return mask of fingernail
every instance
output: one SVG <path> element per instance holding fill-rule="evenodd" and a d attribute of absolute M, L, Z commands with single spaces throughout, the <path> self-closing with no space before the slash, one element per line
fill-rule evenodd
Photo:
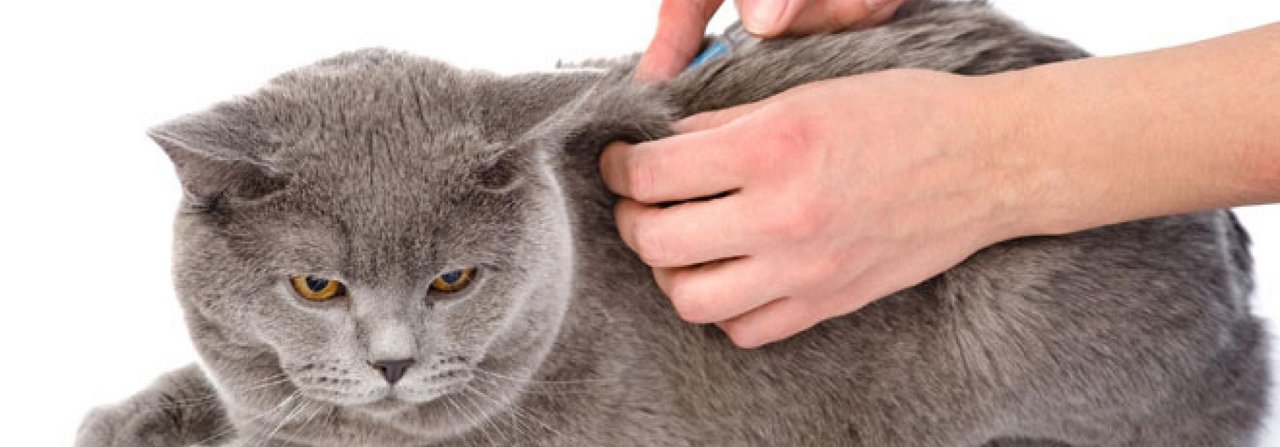
<path fill-rule="evenodd" d="M 773 34 L 781 26 L 780 22 L 789 0 L 748 0 L 744 2 L 747 6 L 746 17 L 743 17 L 745 26 L 750 33 L 757 35 L 766 35 Z"/>

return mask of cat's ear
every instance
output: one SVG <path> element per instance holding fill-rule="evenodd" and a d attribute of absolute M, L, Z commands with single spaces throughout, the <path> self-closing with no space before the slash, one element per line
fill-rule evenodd
<path fill-rule="evenodd" d="M 198 205 L 209 205 L 221 199 L 234 198 L 252 199 L 261 197 L 283 187 L 285 178 L 275 171 L 268 160 L 269 155 L 275 152 L 278 144 L 262 126 L 262 122 L 247 105 L 241 102 L 222 103 L 203 112 L 186 115 L 150 129 L 147 133 L 165 152 L 174 164 L 182 186 L 191 202 Z"/>
<path fill-rule="evenodd" d="M 520 145 L 530 145 L 558 152 L 570 159 L 587 161 L 593 165 L 603 147 L 613 141 L 625 141 L 634 143 L 666 137 L 672 134 L 670 124 L 678 115 L 669 104 L 664 93 L 654 87 L 637 84 L 628 78 L 606 78 L 585 89 L 573 99 L 530 128 L 519 141 Z"/>

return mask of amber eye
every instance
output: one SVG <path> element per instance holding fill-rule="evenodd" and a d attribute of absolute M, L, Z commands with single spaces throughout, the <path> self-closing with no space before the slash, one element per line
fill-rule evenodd
<path fill-rule="evenodd" d="M 311 276 L 294 276 L 290 278 L 290 283 L 297 294 L 303 298 L 312 301 L 325 301 L 341 295 L 345 292 L 345 287 L 339 281 L 326 278 Z"/>
<path fill-rule="evenodd" d="M 436 277 L 431 284 L 431 289 L 438 292 L 451 293 L 459 291 L 466 287 L 471 281 L 476 270 L 475 268 L 467 268 L 449 272 Z"/>

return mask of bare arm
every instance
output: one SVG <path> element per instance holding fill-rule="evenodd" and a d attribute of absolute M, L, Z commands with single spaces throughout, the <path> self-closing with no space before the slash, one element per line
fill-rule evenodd
<path fill-rule="evenodd" d="M 677 124 L 675 137 L 633 145 L 614 143 L 601 156 L 602 173 L 611 190 L 623 197 L 616 211 L 620 235 L 654 270 L 655 278 L 682 317 L 691 322 L 719 324 L 739 346 L 752 347 L 788 337 L 823 320 L 854 311 L 879 298 L 914 285 L 953 266 L 987 245 L 1022 236 L 1065 233 L 1139 218 L 1280 200 L 1280 25 L 1272 25 L 1196 44 L 1133 55 L 1056 64 L 978 78 L 915 70 L 894 70 L 808 84 L 756 103 L 694 116 Z M 660 203 L 717 195 L 717 199 L 664 207 Z M 661 191 L 637 191 L 637 185 L 661 185 Z"/>
<path fill-rule="evenodd" d="M 1001 156 L 1026 160 L 1027 169 L 1016 184 L 1027 228 L 1020 231 L 1029 234 L 1057 234 L 1140 218 L 1209 209 L 1280 201 L 1280 23 L 1194 44 L 1127 56 L 1081 60 L 977 79 L 1000 100 L 986 115 L 1002 127 L 993 149 Z"/>

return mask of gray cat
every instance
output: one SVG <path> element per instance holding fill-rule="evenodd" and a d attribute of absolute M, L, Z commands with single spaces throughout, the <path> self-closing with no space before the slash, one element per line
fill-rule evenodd
<path fill-rule="evenodd" d="M 981 3 L 915 2 L 906 5 L 888 26 L 843 34 L 771 41 L 705 64 L 664 85 L 645 87 L 629 82 L 627 62 L 605 64 L 603 71 L 505 76 L 459 70 L 427 59 L 377 50 L 350 52 L 283 75 L 255 93 L 157 127 L 151 134 L 175 164 L 186 195 L 176 220 L 175 281 L 202 364 L 174 371 L 126 402 L 92 411 L 79 431 L 79 446 L 266 445 L 328 446 L 473 445 L 1230 446 L 1255 444 L 1268 384 L 1265 335 L 1246 302 L 1252 286 L 1247 236 L 1229 212 L 1217 211 L 1146 220 L 1058 237 L 1023 238 L 988 248 L 933 279 L 780 343 L 755 350 L 736 349 L 718 329 L 680 322 L 643 265 L 616 237 L 609 195 L 597 175 L 597 153 L 608 141 L 658 139 L 681 116 L 760 99 L 809 81 L 894 67 L 914 67 L 977 75 L 1087 56 L 1068 43 L 1029 32 Z"/>

